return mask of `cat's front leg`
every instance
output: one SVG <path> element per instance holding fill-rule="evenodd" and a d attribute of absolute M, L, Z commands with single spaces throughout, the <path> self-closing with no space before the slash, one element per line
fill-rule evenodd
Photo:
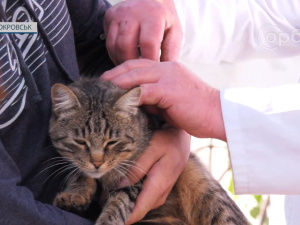
<path fill-rule="evenodd" d="M 91 202 L 92 199 L 96 191 L 97 185 L 97 183 L 95 179 L 83 176 L 78 176 L 80 177 L 72 177 L 74 178 L 68 180 L 68 183 L 66 189 L 55 197 L 53 204 L 58 207 L 69 211 L 81 212 L 87 208 Z"/>
<path fill-rule="evenodd" d="M 107 201 L 104 206 L 102 212 L 97 220 L 95 225 L 123 225 L 129 218 L 135 205 L 135 204 L 137 197 L 141 190 L 141 185 L 136 185 L 138 186 L 133 186 L 120 189 L 117 190 L 109 194 Z"/>

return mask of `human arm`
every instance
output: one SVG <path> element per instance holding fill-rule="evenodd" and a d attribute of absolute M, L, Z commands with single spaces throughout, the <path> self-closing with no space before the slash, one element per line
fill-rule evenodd
<path fill-rule="evenodd" d="M 177 59 L 179 54 L 182 37 L 182 31 L 178 17 L 172 0 L 126 0 L 115 5 L 108 10 L 105 16 L 104 25 L 106 36 L 106 44 L 110 55 L 115 64 L 117 65 L 127 60 L 139 58 L 138 46 L 139 48 L 141 57 L 153 60 L 171 61 Z"/>
<path fill-rule="evenodd" d="M 299 136 L 300 118 L 300 83 L 294 83 L 285 85 L 267 88 L 256 88 L 252 87 L 222 90 L 221 95 L 222 110 L 224 119 L 234 177 L 235 191 L 238 194 L 275 194 L 300 195 L 299 189 L 300 181 L 299 168 L 300 152 L 299 148 L 300 144 Z"/>
<path fill-rule="evenodd" d="M 51 205 L 44 204 L 35 200 L 31 191 L 26 186 L 22 186 L 20 173 L 18 168 L 8 153 L 0 140 L 0 185 L 1 189 L 0 194 L 1 201 L 0 202 L 0 224 L 21 225 L 19 224 L 41 225 L 39 224 L 48 225 L 68 224 L 87 225 L 92 225 L 92 222 L 75 215 L 59 209 Z"/>
<path fill-rule="evenodd" d="M 297 0 L 292 0 L 285 2 L 278 0 L 271 1 L 265 0 L 258 0 L 254 1 L 250 0 L 235 1 L 201 0 L 190 1 L 174 0 L 175 5 L 180 19 L 184 35 L 181 50 L 180 59 L 187 62 L 218 63 L 222 61 L 232 62 L 256 58 L 288 57 L 300 54 L 299 30 L 300 26 L 300 2 Z"/>

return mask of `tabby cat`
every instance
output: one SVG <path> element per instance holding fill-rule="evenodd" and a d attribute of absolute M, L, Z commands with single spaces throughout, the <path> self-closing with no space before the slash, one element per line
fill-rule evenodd
<path fill-rule="evenodd" d="M 137 197 L 142 188 L 142 181 L 138 184 L 130 187 L 118 188 L 118 184 L 124 177 L 128 169 L 136 164 L 134 163 L 148 145 L 155 127 L 152 119 L 137 106 L 141 92 L 139 87 L 128 91 L 122 90 L 111 83 L 94 79 L 86 79 L 74 83 L 67 87 L 61 84 L 55 84 L 52 89 L 53 112 L 50 124 L 50 134 L 54 145 L 59 153 L 76 168 L 75 175 L 70 177 L 64 191 L 58 194 L 54 201 L 54 205 L 64 209 L 81 211 L 86 209 L 91 202 L 97 189 L 101 188 L 106 195 L 101 213 L 96 221 L 96 225 L 119 225 L 125 223 L 133 209 Z M 207 225 L 211 224 L 222 225 L 228 224 L 241 225 L 247 224 L 246 219 L 240 210 L 218 183 L 207 171 L 192 153 L 183 171 L 164 205 L 148 213 L 143 220 L 138 223 L 145 224 L 194 225 Z"/>

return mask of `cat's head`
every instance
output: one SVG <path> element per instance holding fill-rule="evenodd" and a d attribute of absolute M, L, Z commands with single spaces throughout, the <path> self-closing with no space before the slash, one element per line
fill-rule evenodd
<path fill-rule="evenodd" d="M 52 88 L 52 96 L 53 110 L 50 126 L 50 135 L 53 143 L 59 153 L 83 172 L 87 175 L 94 178 L 99 178 L 109 171 L 116 170 L 122 171 L 121 167 L 125 168 L 138 157 L 148 144 L 150 137 L 150 132 L 147 128 L 148 124 L 145 114 L 141 113 L 138 104 L 141 92 L 140 88 L 135 88 L 129 91 L 122 90 L 110 83 L 94 79 L 80 81 L 68 86 L 60 84 L 55 84 Z"/>

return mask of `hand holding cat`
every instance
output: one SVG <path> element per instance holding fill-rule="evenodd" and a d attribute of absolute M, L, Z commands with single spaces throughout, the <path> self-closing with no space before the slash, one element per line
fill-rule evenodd
<path fill-rule="evenodd" d="M 133 185 L 145 176 L 145 172 L 148 171 L 147 178 L 144 183 L 142 192 L 139 195 L 134 210 L 126 224 L 132 224 L 140 220 L 145 216 L 147 212 L 164 204 L 169 194 L 187 162 L 190 151 L 190 135 L 180 129 L 169 128 L 155 132 L 149 146 L 145 151 L 136 164 L 141 166 L 142 170 L 134 167 L 128 174 L 134 174 L 134 176 L 128 176 L 128 178 Z"/>
<path fill-rule="evenodd" d="M 222 116 L 220 99 L 218 90 L 213 88 L 202 81 L 190 71 L 178 62 L 164 62 L 160 63 L 143 59 L 137 60 L 130 60 L 115 68 L 103 74 L 102 79 L 109 80 L 125 89 L 129 89 L 139 85 L 141 88 L 141 94 L 140 105 L 146 105 L 155 106 L 157 111 L 163 116 L 168 123 L 175 127 L 180 128 L 197 137 L 208 137 L 217 138 L 222 140 L 226 140 L 224 124 Z"/>
<path fill-rule="evenodd" d="M 172 0 L 127 0 L 119 3 L 110 8 L 106 13 L 104 21 L 104 28 L 106 36 L 106 43 L 109 54 L 114 63 L 117 65 L 127 60 L 134 59 L 141 57 L 157 61 L 170 61 L 178 59 L 182 37 L 182 30 L 176 11 L 174 4 Z M 140 56 L 138 50 L 138 46 L 140 50 Z M 160 49 L 161 51 L 161 58 L 160 55 Z"/>

